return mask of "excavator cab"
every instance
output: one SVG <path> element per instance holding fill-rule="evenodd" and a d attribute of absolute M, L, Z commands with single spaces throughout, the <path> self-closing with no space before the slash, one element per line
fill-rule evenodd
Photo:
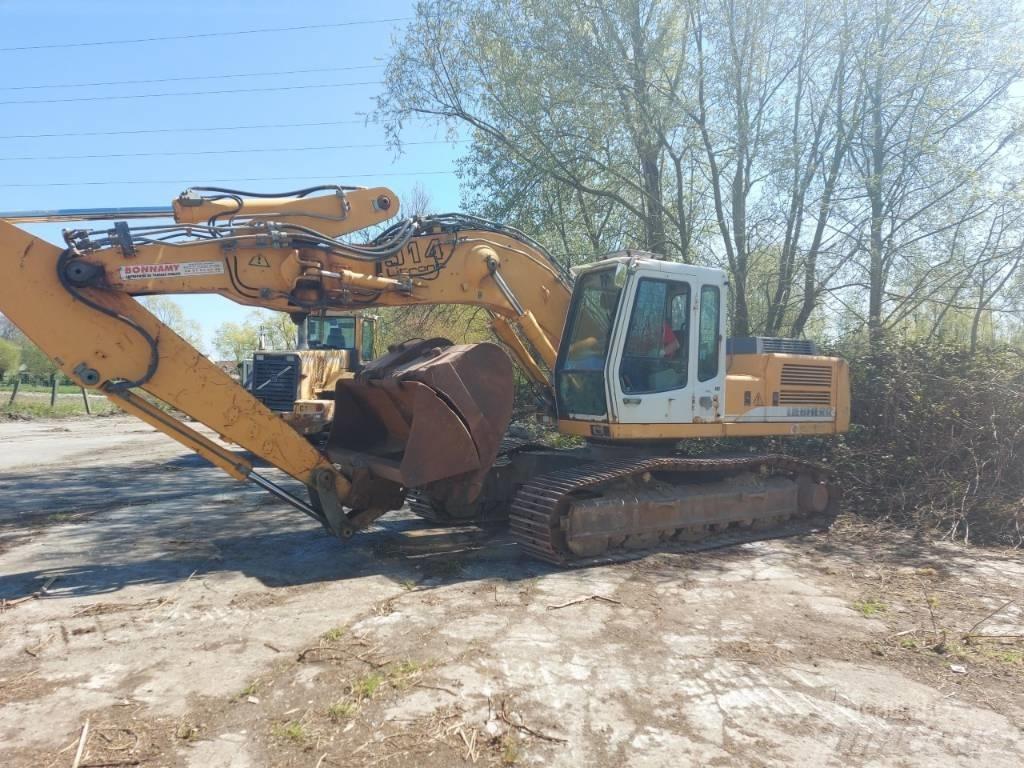
<path fill-rule="evenodd" d="M 725 313 L 722 299 L 727 285 L 723 271 L 657 260 L 652 255 L 629 252 L 583 268 L 578 275 L 555 372 L 557 409 L 560 420 L 586 423 L 590 437 L 609 437 L 607 423 L 636 425 L 630 436 L 657 439 L 666 425 L 720 420 L 725 367 L 724 332 Z"/>
<path fill-rule="evenodd" d="M 650 254 L 629 251 L 579 269 L 554 373 L 558 425 L 561 432 L 603 441 L 672 441 L 701 437 L 755 437 L 781 434 L 829 434 L 847 430 L 849 422 L 849 375 L 846 363 L 838 358 L 818 355 L 814 342 L 799 339 L 753 338 L 726 339 L 727 276 L 722 270 L 660 260 Z"/>

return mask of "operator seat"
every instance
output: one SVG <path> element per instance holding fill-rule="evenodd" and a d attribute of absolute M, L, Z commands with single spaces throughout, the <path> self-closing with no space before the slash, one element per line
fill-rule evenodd
<path fill-rule="evenodd" d="M 344 335 L 340 328 L 331 328 L 328 333 L 324 343 L 325 346 L 338 349 L 347 347 Z"/>

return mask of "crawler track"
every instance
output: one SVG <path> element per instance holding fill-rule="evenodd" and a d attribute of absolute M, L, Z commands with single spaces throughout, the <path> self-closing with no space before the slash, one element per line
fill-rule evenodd
<path fill-rule="evenodd" d="M 508 491 L 491 483 L 486 485 L 480 499 L 473 505 L 452 509 L 442 501 L 432 498 L 430 494 L 420 489 L 410 489 L 407 495 L 407 504 L 412 512 L 422 518 L 438 524 L 500 524 L 507 519 Z M 510 468 L 516 454 L 528 451 L 545 451 L 550 449 L 540 443 L 528 440 L 507 437 L 503 439 L 489 479 L 493 480 L 501 476 L 503 472 Z M 509 482 L 515 483 L 514 477 Z"/>
<path fill-rule="evenodd" d="M 838 512 L 839 495 L 836 488 L 828 484 L 828 473 L 818 466 L 783 455 L 763 455 L 746 457 L 709 458 L 660 457 L 623 461 L 589 463 L 532 478 L 519 489 L 511 505 L 510 516 L 511 532 L 521 547 L 533 557 L 559 565 L 594 559 L 577 557 L 566 545 L 563 523 L 573 496 L 582 492 L 593 492 L 618 482 L 652 473 L 680 473 L 711 474 L 728 477 L 753 472 L 771 475 L 806 476 L 819 483 L 825 483 L 829 493 L 827 509 L 814 517 L 813 522 L 826 527 Z M 764 519 L 748 516 L 743 519 L 730 520 L 727 525 L 707 525 L 684 530 L 692 548 L 703 548 L 694 539 L 707 539 L 709 546 L 724 546 L 718 541 L 723 538 L 749 540 L 773 538 L 771 530 L 753 530 L 765 523 L 779 527 L 786 521 L 775 518 Z M 682 529 L 673 527 L 659 532 L 660 539 L 667 540 L 680 535 Z"/>

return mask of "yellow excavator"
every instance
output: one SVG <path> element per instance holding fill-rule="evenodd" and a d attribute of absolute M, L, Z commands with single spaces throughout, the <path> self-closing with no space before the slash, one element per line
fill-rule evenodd
<path fill-rule="evenodd" d="M 410 499 L 415 512 L 441 521 L 506 521 L 523 550 L 552 563 L 597 559 L 617 550 L 651 548 L 668 539 L 702 542 L 737 528 L 758 533 L 795 517 L 827 522 L 837 509 L 838 493 L 823 468 L 783 455 L 703 454 L 687 451 L 688 439 L 836 434 L 849 428 L 849 376 L 844 360 L 818 355 L 806 341 L 779 339 L 725 339 L 727 279 L 721 270 L 670 262 L 648 253 L 626 251 L 605 256 L 569 274 L 542 246 L 515 229 L 459 213 L 399 220 L 368 241 L 350 236 L 397 216 L 400 201 L 390 189 L 320 186 L 271 196 L 205 186 L 188 189 L 167 208 L 94 209 L 0 214 L 0 309 L 77 384 L 100 391 L 124 410 L 172 437 L 239 480 L 250 480 L 318 521 L 335 536 L 347 537 Z M 470 304 L 487 312 L 499 343 L 457 344 L 437 337 L 402 343 L 336 385 L 329 438 L 321 450 L 145 309 L 135 297 L 179 293 L 219 294 L 239 303 L 303 316 L 422 304 Z M 533 384 L 561 433 L 584 438 L 582 447 L 562 450 L 504 439 L 513 411 L 514 361 Z M 116 221 L 111 228 L 65 230 L 61 248 L 14 225 L 42 221 Z M 223 443 L 236 444 L 306 485 L 309 503 L 255 471 L 250 459 Z M 216 442 L 152 403 L 140 390 L 209 427 L 225 440 Z"/>

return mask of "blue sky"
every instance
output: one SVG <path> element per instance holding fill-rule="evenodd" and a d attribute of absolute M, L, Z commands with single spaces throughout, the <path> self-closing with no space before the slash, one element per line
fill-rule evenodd
<path fill-rule="evenodd" d="M 236 188 L 278 192 L 319 182 L 391 186 L 402 198 L 417 182 L 429 192 L 434 210 L 457 210 L 460 198 L 453 169 L 461 147 L 447 143 L 442 128 L 413 123 L 402 140 L 435 144 L 409 145 L 399 157 L 387 147 L 291 151 L 287 148 L 385 144 L 381 126 L 354 123 L 303 127 L 43 137 L 39 134 L 88 133 L 355 121 L 372 112 L 393 38 L 405 22 L 113 45 L 72 46 L 81 43 L 410 17 L 413 3 L 405 0 L 374 5 L 346 1 L 175 3 L 102 1 L 50 2 L 0 1 L 0 49 L 53 46 L 31 50 L 0 50 L 0 211 L 169 204 L 188 184 L 270 176 L 276 181 L 231 182 Z M 178 302 L 202 324 L 207 341 L 219 323 L 243 318 L 250 310 L 214 296 L 181 297 Z M 242 93 L 103 100 L 107 96 L 345 84 L 365 84 Z M 212 152 L 218 154 L 74 158 L 68 155 Z M 349 67 L 360 69 L 227 78 L 215 76 Z M 61 224 L 29 227 L 48 240 L 60 243 Z M 85 84 L 172 78 L 210 78 L 116 85 Z M 219 154 L 220 150 L 281 149 Z M 88 99 L 53 103 L 23 102 Z"/>

